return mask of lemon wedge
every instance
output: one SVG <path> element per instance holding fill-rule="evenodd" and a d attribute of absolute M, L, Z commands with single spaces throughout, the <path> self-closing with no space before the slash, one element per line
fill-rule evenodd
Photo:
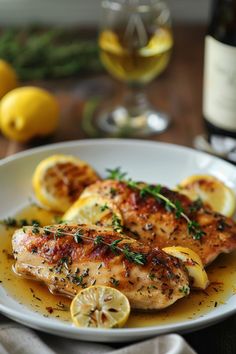
<path fill-rule="evenodd" d="M 107 328 L 111 328 L 122 327 L 126 322 L 129 316 L 130 312 L 130 305 L 128 300 L 126 296 L 118 290 L 110 287 L 102 286 L 92 286 L 82 290 L 76 295 L 71 304 L 70 310 L 72 319 L 74 324 L 78 327 L 88 327 Z"/>
<path fill-rule="evenodd" d="M 226 216 L 230 217 L 234 214 L 236 206 L 236 198 L 234 192 L 221 181 L 215 177 L 210 175 L 194 175 L 186 178 L 179 184 L 177 188 L 179 192 L 188 196 L 191 200 L 195 200 L 199 198 L 205 203 L 209 204 L 213 210 L 222 214 Z"/>
<path fill-rule="evenodd" d="M 74 222 L 80 224 L 89 224 L 102 226 L 104 227 L 117 228 L 116 232 L 117 231 L 123 231 L 118 229 L 120 225 L 121 229 L 123 224 L 121 212 L 119 210 L 116 205 L 102 197 L 100 197 L 97 195 L 91 195 L 87 197 L 82 197 L 77 200 L 69 209 L 63 216 L 63 220 L 67 222 Z"/>
<path fill-rule="evenodd" d="M 208 286 L 209 282 L 208 277 L 201 260 L 199 256 L 195 252 L 188 248 L 179 246 L 173 246 L 171 247 L 167 247 L 163 248 L 163 251 L 170 255 L 175 257 L 181 260 L 185 265 L 188 271 L 189 275 L 193 280 L 192 286 L 196 288 L 203 289 L 204 289 Z"/>
<path fill-rule="evenodd" d="M 73 156 L 67 155 L 53 155 L 41 161 L 35 170 L 32 181 L 35 194 L 36 197 L 42 205 L 52 210 L 60 212 L 65 212 L 78 198 L 83 191 L 85 187 L 97 181 L 99 178 L 95 171 L 85 162 Z"/>

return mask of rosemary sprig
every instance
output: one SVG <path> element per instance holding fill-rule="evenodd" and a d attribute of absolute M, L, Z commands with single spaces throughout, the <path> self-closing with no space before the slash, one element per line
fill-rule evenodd
<path fill-rule="evenodd" d="M 120 181 L 127 184 L 127 186 L 131 188 L 138 189 L 141 197 L 145 198 L 145 196 L 149 195 L 153 196 L 156 200 L 164 202 L 165 207 L 167 211 L 175 212 L 176 219 L 181 217 L 186 220 L 189 234 L 196 240 L 200 240 L 205 233 L 200 227 L 199 223 L 195 221 L 191 220 L 185 212 L 181 204 L 178 200 L 173 201 L 168 198 L 161 193 L 162 189 L 162 185 L 155 185 L 143 184 L 136 182 L 131 179 L 127 179 L 123 178 L 128 174 L 121 171 L 120 167 L 115 168 L 114 170 L 108 169 L 109 174 L 107 178 Z"/>
<path fill-rule="evenodd" d="M 99 52 L 96 40 L 90 39 L 80 38 L 80 32 L 77 30 L 52 29 L 54 28 L 43 29 L 34 27 L 24 29 L 18 28 L 5 29 L 1 31 L 0 42 L 0 58 L 4 59 L 13 65 L 20 79 L 27 80 L 33 80 L 47 78 L 55 78 L 66 77 L 84 74 L 86 72 L 90 73 L 100 72 L 102 68 L 99 58 Z"/>
<path fill-rule="evenodd" d="M 132 262 L 139 265 L 145 265 L 146 263 L 146 257 L 143 253 L 137 252 L 132 251 L 128 245 L 126 244 L 123 248 L 117 245 L 122 241 L 122 239 L 118 239 L 113 241 L 114 242 L 109 243 L 105 241 L 103 236 L 100 236 L 100 235 L 95 238 L 90 237 L 83 234 L 81 229 L 73 233 L 64 231 L 64 230 L 58 234 L 58 229 L 54 230 L 52 228 L 44 227 L 38 227 L 38 232 L 42 231 L 43 232 L 48 236 L 50 232 L 51 233 L 53 234 L 55 240 L 64 236 L 71 236 L 74 238 L 75 242 L 80 243 L 84 240 L 92 241 L 95 245 L 99 245 L 102 244 L 108 246 L 111 251 L 116 254 L 120 254 L 119 253 L 123 254 L 126 259 L 130 262 Z M 26 233 L 26 228 L 25 231 Z M 78 238 L 79 235 L 79 240 Z"/>

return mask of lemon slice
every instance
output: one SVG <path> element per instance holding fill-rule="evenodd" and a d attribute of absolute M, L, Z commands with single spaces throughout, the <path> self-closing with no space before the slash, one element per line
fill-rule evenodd
<path fill-rule="evenodd" d="M 192 286 L 197 288 L 204 289 L 208 286 L 209 282 L 208 277 L 201 260 L 199 256 L 195 252 L 188 248 L 179 246 L 174 246 L 170 247 L 167 247 L 163 248 L 163 251 L 170 255 L 175 257 L 181 260 L 185 265 L 191 278 L 193 279 L 193 283 Z"/>
<path fill-rule="evenodd" d="M 195 200 L 200 197 L 202 201 L 210 205 L 214 211 L 218 212 L 226 216 L 230 217 L 234 214 L 236 206 L 236 198 L 234 192 L 229 188 L 221 181 L 215 177 L 208 175 L 195 175 L 188 177 L 181 182 L 177 188 L 179 192 L 186 195 L 192 200 Z"/>
<path fill-rule="evenodd" d="M 111 52 L 111 53 L 119 55 L 123 54 L 126 52 L 125 48 L 122 47 L 119 41 L 119 37 L 113 32 L 109 30 L 105 30 L 100 34 L 99 41 L 99 46 L 105 51 Z"/>
<path fill-rule="evenodd" d="M 139 50 L 139 53 L 143 56 L 161 55 L 161 54 L 166 52 L 172 48 L 173 44 L 173 38 L 171 32 L 166 28 L 161 28 L 152 36 L 147 45 Z"/>
<path fill-rule="evenodd" d="M 126 296 L 118 290 L 110 287 L 102 286 L 92 286 L 82 290 L 76 295 L 71 304 L 70 310 L 72 319 L 74 324 L 79 327 L 88 327 L 109 328 L 122 327 L 126 322 L 129 316 L 130 312 L 130 305 L 128 300 Z"/>
<path fill-rule="evenodd" d="M 99 178 L 95 171 L 85 162 L 80 160 L 81 159 L 68 155 L 53 155 L 40 162 L 35 171 L 33 177 L 33 186 L 36 197 L 42 205 L 47 207 L 55 211 L 64 212 L 76 201 L 85 188 L 87 186 L 97 181 Z"/>
<path fill-rule="evenodd" d="M 91 195 L 87 197 L 82 197 L 77 200 L 69 209 L 64 215 L 62 219 L 68 222 L 75 222 L 79 224 L 86 224 L 99 225 L 105 227 L 110 227 L 117 230 L 114 231 L 123 231 L 118 229 L 120 225 L 121 229 L 123 224 L 122 216 L 119 210 L 116 205 L 111 202 L 111 201 L 97 195 Z"/>

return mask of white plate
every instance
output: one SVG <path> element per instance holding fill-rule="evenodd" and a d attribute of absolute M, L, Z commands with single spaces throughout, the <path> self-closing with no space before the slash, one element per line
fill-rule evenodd
<path fill-rule="evenodd" d="M 236 191 L 236 169 L 232 165 L 214 157 L 183 147 L 167 144 L 134 140 L 111 140 L 93 140 L 63 143 L 42 147 L 17 154 L 0 162 L 0 194 L 1 198 L 0 209 L 0 219 L 7 216 L 11 215 L 23 205 L 27 204 L 29 196 L 32 196 L 31 185 L 31 176 L 36 165 L 44 158 L 52 154 L 61 153 L 77 155 L 90 163 L 101 175 L 105 175 L 105 169 L 121 166 L 123 170 L 128 172 L 129 176 L 135 179 L 161 183 L 171 187 L 188 175 L 199 173 L 210 173 L 225 181 L 228 185 Z M 192 331 L 212 324 L 236 312 L 236 295 L 232 296 L 225 304 L 221 305 L 199 318 L 171 324 L 139 328 L 128 328 L 107 330 L 99 329 L 79 329 L 55 319 L 44 317 L 24 307 L 8 295 L 1 285 L 0 290 L 0 310 L 4 315 L 33 328 L 62 336 L 81 340 L 111 342 L 138 340 L 158 334 L 173 332 L 183 332 Z"/>

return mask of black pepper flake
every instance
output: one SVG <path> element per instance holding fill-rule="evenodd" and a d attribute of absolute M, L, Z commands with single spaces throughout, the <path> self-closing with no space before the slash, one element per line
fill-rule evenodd
<path fill-rule="evenodd" d="M 46 309 L 51 315 L 54 311 L 52 307 L 46 307 Z"/>

